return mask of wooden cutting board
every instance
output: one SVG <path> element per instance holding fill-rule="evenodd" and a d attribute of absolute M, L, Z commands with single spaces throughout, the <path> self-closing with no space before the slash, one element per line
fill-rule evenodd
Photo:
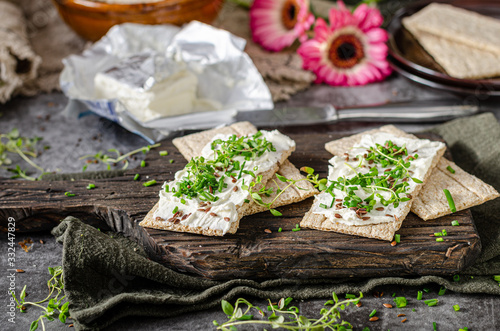
<path fill-rule="evenodd" d="M 174 173 L 187 163 L 169 140 L 164 140 L 160 150 L 168 150 L 170 155 L 161 157 L 154 149 L 146 157 L 146 167 L 128 170 L 116 177 L 88 180 L 75 178 L 61 181 L 43 181 L 35 182 L 5 179 L 0 182 L 0 226 L 5 230 L 9 217 L 15 218 L 17 231 L 32 231 L 50 229 L 66 216 L 72 215 L 92 224 L 102 224 L 103 220 L 112 229 L 132 237 L 143 245 L 153 259 L 173 269 L 213 279 L 298 277 L 303 278 L 392 276 L 417 275 L 452 275 L 472 264 L 480 253 L 481 245 L 470 211 L 466 210 L 431 221 L 424 222 L 411 212 L 408 216 L 399 232 L 402 241 L 394 248 L 389 242 L 334 233 L 305 229 L 296 232 L 292 231 L 312 204 L 313 198 L 299 203 L 279 208 L 283 215 L 277 218 L 266 212 L 242 218 L 237 234 L 220 237 L 211 237 L 143 228 L 137 225 L 157 201 L 162 181 L 173 179 Z M 314 168 L 324 178 L 327 174 L 327 160 L 332 157 L 324 148 L 324 143 L 341 137 L 334 134 L 310 131 L 306 134 L 294 128 L 280 130 L 296 141 L 297 148 L 289 160 L 298 167 L 307 166 Z M 443 242 L 437 242 L 430 235 L 445 228 L 448 233 Z M 145 188 L 142 183 L 154 178 L 159 184 Z M 85 189 L 89 183 L 94 183 L 96 188 L 92 190 Z M 135 173 L 142 175 L 139 181 L 133 181 Z M 451 226 L 451 220 L 458 220 L 460 226 Z M 74 197 L 64 196 L 65 191 L 75 193 Z"/>

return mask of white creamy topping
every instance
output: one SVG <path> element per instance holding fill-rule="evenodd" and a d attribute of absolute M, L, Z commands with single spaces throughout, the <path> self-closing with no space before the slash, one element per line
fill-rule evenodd
<path fill-rule="evenodd" d="M 242 173 L 239 179 L 236 176 L 236 183 L 229 177 L 225 177 L 224 182 L 228 186 L 221 191 L 213 190 L 213 195 L 219 198 L 217 201 L 207 204 L 196 198 L 192 199 L 184 198 L 185 204 L 180 203 L 182 198 L 173 197 L 172 188 L 176 188 L 181 179 L 187 175 L 187 169 L 179 170 L 175 175 L 175 180 L 163 184 L 162 189 L 159 194 L 160 197 L 159 206 L 153 217 L 160 217 L 167 223 L 174 215 L 173 211 L 178 206 L 178 211 L 182 213 L 179 224 L 191 227 L 199 227 L 203 229 L 222 230 L 223 234 L 227 232 L 233 223 L 238 219 L 237 208 L 245 203 L 245 199 L 249 199 L 249 194 L 247 190 L 241 189 L 242 183 L 249 184 L 254 178 L 249 174 Z M 261 156 L 247 161 L 241 156 L 232 157 L 234 160 L 239 161 L 241 165 L 246 162 L 244 169 L 252 171 L 257 176 L 271 169 L 281 158 L 283 152 L 295 147 L 295 141 L 277 131 L 262 131 L 262 138 L 266 138 L 270 142 L 276 150 L 275 152 L 267 151 Z M 211 147 L 212 142 L 218 139 L 227 140 L 231 135 L 223 135 L 219 134 L 214 137 L 211 142 L 204 147 L 201 156 L 208 160 L 213 159 L 215 154 Z M 170 192 L 165 191 L 167 184 Z M 225 172 L 221 171 L 217 174 L 221 175 Z M 216 150 L 220 147 L 216 145 Z"/>
<path fill-rule="evenodd" d="M 329 167 L 328 186 L 333 181 L 338 181 L 339 177 L 352 178 L 358 174 L 367 174 L 371 168 L 376 167 L 380 176 L 385 170 L 395 168 L 394 164 L 384 167 L 378 163 L 371 163 L 363 157 L 368 153 L 367 149 L 378 144 L 383 145 L 389 140 L 399 147 L 406 146 L 409 157 L 418 153 L 418 157 L 410 162 L 409 172 L 410 176 L 422 181 L 427 173 L 438 150 L 443 147 L 444 143 L 420 139 L 400 138 L 387 133 L 377 133 L 372 135 L 363 135 L 361 141 L 351 150 L 347 152 L 349 158 L 336 156 L 329 160 Z M 402 214 L 402 210 L 411 201 L 400 202 L 396 208 L 391 202 L 387 207 L 383 205 L 378 198 L 373 210 L 366 214 L 357 214 L 355 209 L 345 208 L 342 203 L 347 193 L 336 188 L 333 191 L 337 200 L 332 203 L 332 197 L 330 193 L 324 192 L 316 196 L 313 206 L 313 213 L 324 215 L 330 222 L 358 226 L 391 222 L 406 216 Z M 355 195 L 364 200 L 374 193 L 373 188 L 356 186 Z M 419 184 L 414 182 L 410 177 L 405 180 L 409 185 L 405 193 L 398 195 L 403 198 L 412 193 Z M 377 189 L 376 193 L 381 194 L 384 199 L 390 200 L 392 192 Z M 395 185 L 402 183 L 403 178 L 396 180 Z M 326 205 L 326 209 L 319 205 Z"/>

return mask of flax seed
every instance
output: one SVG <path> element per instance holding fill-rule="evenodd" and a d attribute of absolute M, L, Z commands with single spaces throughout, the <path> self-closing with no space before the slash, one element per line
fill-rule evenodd
<path fill-rule="evenodd" d="M 215 213 L 212 212 L 208 215 L 215 217 L 219 216 Z"/>
<path fill-rule="evenodd" d="M 356 305 L 357 307 L 361 307 L 362 305 L 361 301 L 360 303 L 359 301 Z"/>
<path fill-rule="evenodd" d="M 403 314 L 398 314 L 397 317 L 404 317 L 407 315 Z"/>
<path fill-rule="evenodd" d="M 396 240 L 395 242 L 394 240 L 392 243 L 391 241 L 391 246 L 396 246 L 397 244 Z"/>
<path fill-rule="evenodd" d="M 224 220 L 227 222 L 231 221 L 230 220 L 230 218 L 228 217 L 224 217 Z"/>
<path fill-rule="evenodd" d="M 337 218 L 341 218 L 343 217 L 339 214 L 338 214 L 333 215 Z"/>
<path fill-rule="evenodd" d="M 379 207 L 375 209 L 378 211 L 383 211 L 384 209 L 384 207 Z"/>
<path fill-rule="evenodd" d="M 401 323 L 404 323 L 408 320 L 406 318 L 402 320 Z"/>
<path fill-rule="evenodd" d="M 372 317 L 368 320 L 371 321 L 373 321 L 371 322 L 379 320 L 379 317 L 375 316 L 373 317 Z"/>
<path fill-rule="evenodd" d="M 390 304 L 384 303 L 386 304 L 383 304 L 384 307 L 388 308 L 392 308 L 394 307 Z"/>
<path fill-rule="evenodd" d="M 269 234 L 273 232 L 269 229 L 265 229 L 264 232 Z"/>
<path fill-rule="evenodd" d="M 234 192 L 237 192 L 238 190 L 238 186 L 235 186 L 233 189 Z"/>
<path fill-rule="evenodd" d="M 366 216 L 367 217 L 362 217 L 362 221 L 363 219 L 365 221 L 370 219 L 370 217 Z"/>

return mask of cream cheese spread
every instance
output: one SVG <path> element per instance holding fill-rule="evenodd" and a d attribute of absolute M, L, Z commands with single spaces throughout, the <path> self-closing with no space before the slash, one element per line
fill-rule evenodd
<path fill-rule="evenodd" d="M 313 213 L 323 215 L 332 222 L 355 226 L 360 226 L 390 222 L 406 217 L 402 213 L 407 204 L 411 203 L 412 193 L 425 177 L 438 150 L 442 149 L 445 144 L 422 139 L 412 139 L 397 137 L 387 133 L 379 133 L 371 135 L 363 135 L 361 141 L 352 149 L 345 153 L 343 157 L 336 156 L 329 160 L 329 168 L 328 185 L 337 182 L 342 183 L 346 180 L 359 178 L 360 185 L 337 185 L 328 192 L 323 192 L 316 196 L 313 206 Z M 380 153 L 370 150 L 370 147 L 381 146 L 387 146 L 388 140 L 396 147 L 389 147 L 392 151 L 406 149 L 405 154 L 401 153 L 390 158 L 395 160 L 399 157 L 399 163 L 391 164 L 381 163 L 373 160 L 374 156 L 383 157 Z M 345 201 L 350 189 L 362 202 L 355 207 L 350 207 L 349 201 Z M 399 198 L 396 203 L 386 203 L 396 196 Z M 387 187 L 376 182 L 384 182 L 388 183 Z M 398 192 L 397 188 L 404 187 Z M 371 206 L 367 206 L 372 199 Z M 390 175 L 392 170 L 395 175 Z"/>
<path fill-rule="evenodd" d="M 165 222 L 172 222 L 191 227 L 199 227 L 203 229 L 221 230 L 224 235 L 230 228 L 232 223 L 239 219 L 237 208 L 248 202 L 249 196 L 248 190 L 241 189 L 243 184 L 247 185 L 255 179 L 252 175 L 241 170 L 246 170 L 258 176 L 272 168 L 281 158 L 283 152 L 295 148 L 295 141 L 275 130 L 273 131 L 259 131 L 263 134 L 260 139 L 264 138 L 274 146 L 274 151 L 267 150 L 260 156 L 248 159 L 242 156 L 234 156 L 233 160 L 239 162 L 242 166 L 238 172 L 238 176 L 226 177 L 223 169 L 217 170 L 215 176 L 223 179 L 226 186 L 220 192 L 214 188 L 211 193 L 218 199 L 214 201 L 203 201 L 197 197 L 190 199 L 183 197 L 176 197 L 173 191 L 186 178 L 190 176 L 189 171 L 187 167 L 177 172 L 173 181 L 165 182 L 159 194 L 160 198 L 159 206 L 154 214 L 154 218 L 160 217 Z M 220 145 L 216 145 L 212 150 L 212 143 L 218 139 L 225 140 L 229 139 L 231 135 L 217 135 L 203 148 L 201 156 L 208 160 L 216 158 L 216 154 L 220 149 Z M 176 220 L 172 218 L 177 214 Z"/>

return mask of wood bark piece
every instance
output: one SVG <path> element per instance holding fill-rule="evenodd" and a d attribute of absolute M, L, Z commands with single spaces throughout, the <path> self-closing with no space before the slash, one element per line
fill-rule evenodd
<path fill-rule="evenodd" d="M 179 271 L 214 279 L 298 277 L 305 278 L 395 276 L 418 275 L 452 275 L 472 264 L 480 253 L 481 244 L 469 209 L 425 223 L 411 212 L 399 231 L 402 241 L 393 247 L 389 242 L 335 233 L 306 229 L 292 231 L 310 208 L 312 199 L 279 208 L 284 216 L 276 218 L 269 213 L 261 213 L 243 218 L 237 233 L 223 237 L 212 237 L 142 228 L 137 225 L 157 201 L 160 185 L 144 187 L 143 182 L 154 179 L 159 183 L 172 178 L 175 172 L 185 166 L 186 162 L 170 141 L 162 141 L 162 148 L 169 151 L 169 157 L 162 157 L 152 152 L 147 155 L 147 167 L 127 170 L 122 176 L 100 180 L 46 181 L 34 182 L 4 179 L 0 181 L 0 226 L 6 231 L 9 216 L 13 217 L 18 231 L 31 231 L 51 228 L 67 215 L 78 217 L 85 221 L 100 225 L 104 220 L 112 229 L 125 233 L 144 245 L 151 257 L 164 265 Z M 324 148 L 324 144 L 340 136 L 329 133 L 316 132 L 305 134 L 292 128 L 279 130 L 296 141 L 298 147 L 289 160 L 298 167 L 307 166 L 314 168 L 323 178 L 327 175 L 327 160 L 332 156 Z M 448 233 L 443 242 L 437 242 L 429 235 L 447 228 Z M 97 186 L 92 191 L 85 188 L 91 181 Z M 141 181 L 132 180 L 136 173 L 141 174 Z M 67 190 L 77 195 L 71 197 L 64 196 Z M 452 220 L 458 220 L 459 226 L 450 226 Z M 167 159 L 175 159 L 174 164 L 169 163 Z"/>

